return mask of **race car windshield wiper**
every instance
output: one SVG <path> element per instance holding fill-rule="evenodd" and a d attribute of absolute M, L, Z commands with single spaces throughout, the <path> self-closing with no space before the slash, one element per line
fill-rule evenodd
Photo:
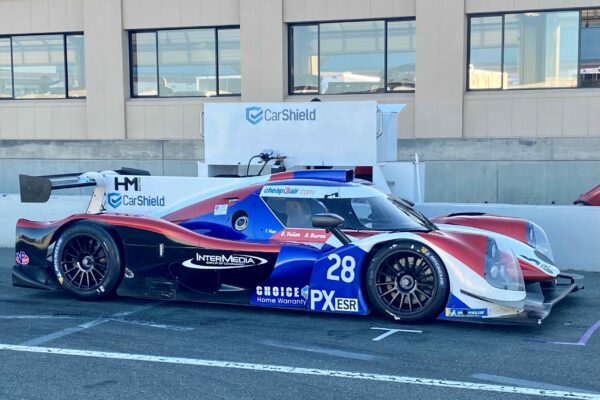
<path fill-rule="evenodd" d="M 393 233 L 402 232 L 429 232 L 433 230 L 434 229 L 429 229 L 425 227 L 423 228 L 425 229 L 410 228 L 396 229 L 389 231 Z"/>
<path fill-rule="evenodd" d="M 419 211 L 417 210 L 406 201 L 405 200 L 395 196 L 390 196 L 390 198 L 394 204 L 395 204 L 407 214 L 411 216 L 426 227 L 428 231 L 433 231 L 438 229 L 436 225 L 432 222 Z"/>

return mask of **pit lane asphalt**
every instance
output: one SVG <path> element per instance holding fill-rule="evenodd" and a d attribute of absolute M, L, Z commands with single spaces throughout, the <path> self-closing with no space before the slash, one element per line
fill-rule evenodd
<path fill-rule="evenodd" d="M 93 303 L 74 300 L 64 293 L 12 287 L 10 273 L 14 258 L 13 249 L 0 249 L 0 344 L 33 346 L 263 364 L 450 380 L 483 384 L 546 388 L 550 385 L 560 386 L 564 390 L 600 392 L 600 329 L 583 345 L 553 344 L 548 342 L 578 343 L 585 332 L 600 319 L 600 273 L 584 273 L 586 289 L 570 296 L 557 306 L 541 326 L 520 327 L 438 322 L 421 325 L 400 325 L 379 317 L 355 317 L 205 304 L 146 301 L 125 298 Z M 373 398 L 434 399 L 448 398 L 477 399 L 541 398 L 543 397 L 442 387 L 319 376 L 106 358 L 94 358 L 71 355 L 45 354 L 0 349 L 0 399 L 106 399 L 201 399 Z M 423 333 L 396 332 L 378 341 L 371 340 L 386 332 L 371 327 L 418 330 Z"/>

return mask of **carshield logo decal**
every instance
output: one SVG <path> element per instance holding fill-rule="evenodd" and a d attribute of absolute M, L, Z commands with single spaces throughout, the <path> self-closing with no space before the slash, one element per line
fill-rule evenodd
<path fill-rule="evenodd" d="M 204 270 L 227 269 L 233 269 L 258 266 L 268 263 L 267 259 L 255 256 L 240 254 L 233 254 L 229 255 L 221 254 L 201 254 L 197 253 L 195 258 L 183 261 L 182 265 L 188 268 Z"/>
<path fill-rule="evenodd" d="M 256 125 L 262 121 L 263 119 L 264 113 L 261 107 L 253 106 L 251 107 L 246 107 L 246 120 L 251 123 L 251 124 Z"/>
<path fill-rule="evenodd" d="M 117 208 L 122 205 L 123 201 L 121 194 L 117 193 L 109 193 L 107 196 L 108 203 L 111 207 L 116 208 Z"/>

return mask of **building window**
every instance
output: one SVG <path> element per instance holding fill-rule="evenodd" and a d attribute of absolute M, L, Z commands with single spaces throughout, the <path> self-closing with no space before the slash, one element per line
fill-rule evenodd
<path fill-rule="evenodd" d="M 586 87 L 599 86 L 600 74 L 600 18 L 598 10 L 570 10 L 564 11 L 509 13 L 498 15 L 471 16 L 469 19 L 468 90 L 497 90 Z"/>
<path fill-rule="evenodd" d="M 289 25 L 290 49 L 289 94 L 338 94 L 413 91 L 415 86 L 415 20 L 395 20 L 391 21 L 378 20 Z"/>
<path fill-rule="evenodd" d="M 220 29 L 218 32 L 218 66 L 219 88 L 219 93 L 232 95 L 241 93 L 241 75 L 240 52 L 240 29 Z"/>
<path fill-rule="evenodd" d="M 239 28 L 209 28 L 197 29 L 172 29 L 137 32 L 130 32 L 131 62 L 131 88 L 133 97 L 195 97 L 206 96 L 239 95 L 241 91 L 240 58 L 240 39 Z"/>
<path fill-rule="evenodd" d="M 415 86 L 415 67 L 416 63 L 415 40 L 416 24 L 414 20 L 412 21 L 391 21 L 387 23 L 387 63 L 386 67 L 387 73 L 387 91 L 393 92 L 397 91 L 414 90 Z"/>
<path fill-rule="evenodd" d="M 81 98 L 85 97 L 85 76 L 83 38 L 83 34 L 18 35 L 7 37 L 0 37 L 0 99 L 50 99 Z"/>
<path fill-rule="evenodd" d="M 0 38 L 0 98 L 13 98 L 12 89 L 12 72 L 11 49 L 11 38 Z"/>
<path fill-rule="evenodd" d="M 581 51 L 580 62 L 580 80 L 579 82 L 581 87 L 600 87 L 600 9 L 595 9 L 591 10 L 581 10 L 580 33 L 580 38 L 581 42 L 580 47 Z"/>
<path fill-rule="evenodd" d="M 85 53 L 84 50 L 84 42 L 83 35 L 79 34 L 80 35 L 70 35 L 66 36 L 66 55 L 67 65 L 68 97 L 86 97 L 86 78 L 84 64 Z"/>

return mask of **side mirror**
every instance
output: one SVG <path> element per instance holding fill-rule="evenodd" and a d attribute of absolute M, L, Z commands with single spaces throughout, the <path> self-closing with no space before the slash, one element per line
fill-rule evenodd
<path fill-rule="evenodd" d="M 339 227 L 339 226 L 345 222 L 344 218 L 336 214 L 330 213 L 320 213 L 312 216 L 312 224 L 314 228 L 324 229 L 328 232 L 330 232 L 343 244 L 352 243 L 348 236 L 343 233 Z"/>
<path fill-rule="evenodd" d="M 321 213 L 312 215 L 312 224 L 314 228 L 319 228 L 328 230 L 337 227 L 345 222 L 344 218 L 336 214 L 330 213 Z"/>

